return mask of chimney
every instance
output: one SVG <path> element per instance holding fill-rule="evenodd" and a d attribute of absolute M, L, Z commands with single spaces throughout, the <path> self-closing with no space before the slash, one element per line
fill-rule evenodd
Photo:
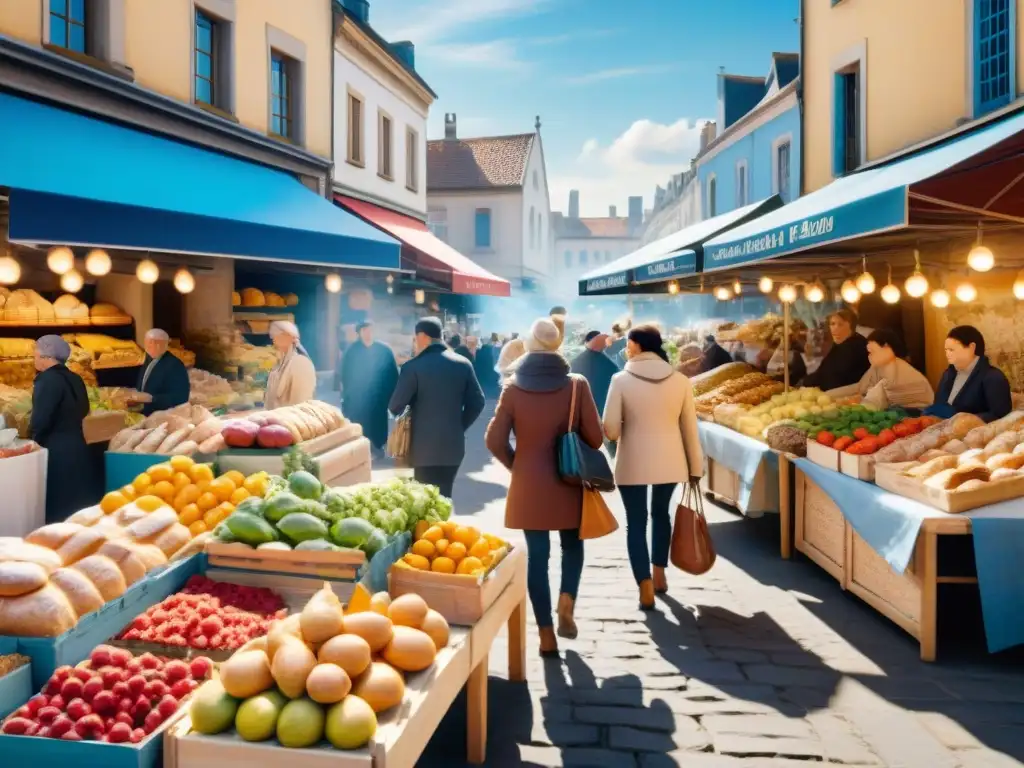
<path fill-rule="evenodd" d="M 361 22 L 365 24 L 369 24 L 369 4 L 368 0 L 342 0 L 342 5 L 344 9 Z"/>
<path fill-rule="evenodd" d="M 628 218 L 628 225 L 630 232 L 637 232 L 643 223 L 643 196 L 630 196 L 628 200 L 629 213 Z"/>
<path fill-rule="evenodd" d="M 453 140 L 457 139 L 457 132 L 456 113 L 445 113 L 445 140 Z"/>
<path fill-rule="evenodd" d="M 579 190 L 571 190 L 569 194 L 568 219 L 579 219 Z"/>
<path fill-rule="evenodd" d="M 609 207 L 609 218 L 616 218 L 617 216 L 617 210 L 616 206 L 612 205 L 610 206 Z"/>
<path fill-rule="evenodd" d="M 409 41 L 397 41 L 390 44 L 391 49 L 397 58 L 405 64 L 408 69 L 415 70 L 415 48 L 413 43 Z"/>

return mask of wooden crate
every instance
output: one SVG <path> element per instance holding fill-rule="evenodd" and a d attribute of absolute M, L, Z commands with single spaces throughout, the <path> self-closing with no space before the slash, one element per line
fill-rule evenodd
<path fill-rule="evenodd" d="M 498 598 L 509 584 L 518 568 L 525 568 L 525 547 L 513 546 L 506 557 L 489 573 L 482 579 L 452 574 L 444 574 L 396 567 L 392 567 L 389 576 L 389 591 L 393 597 L 408 593 L 415 593 L 424 598 L 429 606 L 443 615 L 451 625 L 474 625 Z"/>
<path fill-rule="evenodd" d="M 905 476 L 902 472 L 905 468 L 914 466 L 913 463 L 880 465 L 876 473 L 875 483 L 883 489 L 905 497 L 950 514 L 958 514 L 1001 502 L 1024 497 L 1024 475 L 986 483 L 977 489 L 947 491 L 931 487 L 919 480 Z"/>
<path fill-rule="evenodd" d="M 839 469 L 841 473 L 863 481 L 872 482 L 875 480 L 875 456 L 847 454 L 849 453 L 839 453 Z"/>
<path fill-rule="evenodd" d="M 839 471 L 840 461 L 840 453 L 829 447 L 824 446 L 812 440 L 808 440 L 807 445 L 807 459 L 813 463 L 824 467 L 833 471 Z"/>
<path fill-rule="evenodd" d="M 355 579 L 359 569 L 366 561 L 365 554 L 357 549 L 340 552 L 300 550 L 262 550 L 249 547 L 243 544 L 215 542 L 207 542 L 206 554 L 211 567 L 230 568 L 329 579 Z"/>
<path fill-rule="evenodd" d="M 184 719 L 166 733 L 164 744 L 164 768 L 276 768 L 282 764 L 305 768 L 413 768 L 440 722 L 469 677 L 471 652 L 469 631 L 452 628 L 449 646 L 439 653 L 433 666 L 423 672 L 407 676 L 405 697 L 401 705 L 379 716 L 378 729 L 374 740 L 364 749 L 348 751 L 335 750 L 325 743 L 303 750 L 282 748 L 275 740 L 256 743 L 245 742 L 233 734 L 206 736 L 192 732 L 190 719 Z"/>
<path fill-rule="evenodd" d="M 835 502 L 818 486 L 811 481 L 801 472 L 796 472 L 796 518 L 794 544 L 797 550 L 803 553 L 843 584 L 846 559 L 846 521 Z"/>
<path fill-rule="evenodd" d="M 899 574 L 848 525 L 849 540 L 846 588 L 915 637 L 920 637 L 920 624 L 922 604 L 921 580 L 915 572 L 915 564 L 913 560 L 904 573 Z"/>
<path fill-rule="evenodd" d="M 760 517 L 766 512 L 778 511 L 779 498 L 772 498 L 773 485 L 769 482 L 768 470 L 763 466 L 757 473 L 746 505 L 741 505 L 739 500 L 742 488 L 741 480 L 738 474 L 720 462 L 707 458 L 708 469 L 705 482 L 707 490 L 716 502 L 725 504 L 753 517 Z"/>

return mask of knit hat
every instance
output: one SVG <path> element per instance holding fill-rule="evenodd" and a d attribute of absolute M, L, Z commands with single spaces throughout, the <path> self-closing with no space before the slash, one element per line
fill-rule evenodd
<path fill-rule="evenodd" d="M 558 352 L 563 337 L 559 328 L 553 320 L 548 318 L 542 318 L 535 321 L 532 325 L 528 336 L 525 342 L 527 352 Z"/>
<path fill-rule="evenodd" d="M 57 335 L 45 335 L 36 341 L 36 349 L 41 357 L 56 360 L 63 363 L 69 359 L 71 352 L 70 346 L 64 339 Z"/>
<path fill-rule="evenodd" d="M 508 373 L 514 364 L 525 355 L 526 351 L 525 345 L 522 339 L 513 339 L 504 345 L 500 353 L 496 368 L 499 373 L 504 374 Z"/>

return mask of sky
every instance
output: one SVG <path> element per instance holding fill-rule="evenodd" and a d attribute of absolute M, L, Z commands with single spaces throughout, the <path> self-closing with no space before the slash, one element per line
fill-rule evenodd
<path fill-rule="evenodd" d="M 685 170 L 699 147 L 700 126 L 717 113 L 716 76 L 720 67 L 733 74 L 762 76 L 768 73 L 772 51 L 798 51 L 797 0 L 370 0 L 370 23 L 385 39 L 414 42 L 417 70 L 439 96 L 430 109 L 428 138 L 442 138 L 444 113 L 455 112 L 460 138 L 530 132 L 539 114 L 552 209 L 565 212 L 570 189 L 580 190 L 581 216 L 604 216 L 613 204 L 623 216 L 629 195 L 643 195 L 646 208 L 652 205 L 655 184 L 664 186 L 672 174 Z"/>

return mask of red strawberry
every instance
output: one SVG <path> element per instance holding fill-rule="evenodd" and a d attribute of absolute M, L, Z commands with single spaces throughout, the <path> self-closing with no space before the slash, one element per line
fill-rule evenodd
<path fill-rule="evenodd" d="M 147 734 L 142 728 L 137 728 L 132 731 L 130 739 L 131 743 L 135 744 L 139 743 L 144 740 Z"/>
<path fill-rule="evenodd" d="M 26 735 L 30 727 L 34 725 L 33 721 L 24 718 L 16 717 L 8 719 L 4 722 L 0 732 L 10 735 Z"/>
<path fill-rule="evenodd" d="M 69 702 L 66 708 L 67 715 L 73 720 L 76 721 L 91 714 L 93 709 L 84 700 L 79 698 Z"/>
<path fill-rule="evenodd" d="M 134 721 L 131 715 L 128 711 L 119 711 L 114 718 L 115 723 L 123 723 L 129 726 L 130 730 L 134 725 Z"/>
<path fill-rule="evenodd" d="M 143 694 L 136 699 L 133 712 L 136 717 L 143 717 L 151 711 L 152 707 L 150 698 Z"/>
<path fill-rule="evenodd" d="M 171 695 L 169 694 L 162 697 L 157 706 L 156 711 L 160 713 L 164 720 L 173 715 L 177 711 L 178 705 L 178 701 Z"/>
<path fill-rule="evenodd" d="M 50 698 L 49 705 L 55 707 L 59 710 L 64 711 L 66 707 L 65 699 L 59 694 L 58 694 Z"/>
<path fill-rule="evenodd" d="M 192 642 L 192 646 L 197 649 L 202 650 L 209 648 L 209 640 L 205 635 L 201 635 L 201 634 L 194 638 Z"/>
<path fill-rule="evenodd" d="M 65 714 L 56 717 L 49 727 L 50 736 L 54 738 L 59 738 L 65 733 L 74 728 L 74 721 Z"/>
<path fill-rule="evenodd" d="M 97 694 L 92 702 L 93 710 L 101 714 L 109 714 L 117 711 L 119 707 L 119 699 L 115 696 L 113 692 L 104 690 Z"/>
<path fill-rule="evenodd" d="M 131 695 L 138 695 L 131 690 L 129 683 L 123 682 L 116 682 L 111 689 L 111 690 L 114 695 L 119 698 L 124 698 Z"/>
<path fill-rule="evenodd" d="M 133 658 L 132 654 L 128 650 L 117 648 L 111 650 L 111 665 L 117 667 L 126 668 Z"/>
<path fill-rule="evenodd" d="M 144 669 L 157 669 L 160 665 L 159 659 L 154 655 L 150 653 L 144 653 L 138 658 Z"/>
<path fill-rule="evenodd" d="M 48 698 L 42 694 L 35 694 L 26 703 L 26 705 L 33 716 L 42 708 L 49 704 Z"/>
<path fill-rule="evenodd" d="M 28 707 L 27 705 L 22 705 L 10 716 L 15 717 L 21 717 L 27 719 L 31 719 L 35 716 Z"/>
<path fill-rule="evenodd" d="M 163 682 L 159 680 L 152 680 L 146 684 L 143 694 L 152 701 L 158 700 L 164 696 L 169 692 L 168 686 Z"/>
<path fill-rule="evenodd" d="M 51 679 L 56 679 L 62 683 L 62 682 L 70 677 L 74 670 L 72 666 L 64 665 L 59 667 L 55 670 Z"/>
<path fill-rule="evenodd" d="M 90 714 L 76 722 L 74 729 L 83 739 L 97 739 L 105 734 L 105 728 L 102 718 L 98 715 L 94 714 Z"/>
<path fill-rule="evenodd" d="M 154 710 L 147 714 L 145 718 L 143 727 L 146 733 L 148 734 L 152 733 L 160 727 L 164 719 L 159 711 Z"/>
<path fill-rule="evenodd" d="M 107 666 L 99 669 L 99 674 L 105 688 L 112 689 L 116 683 L 127 679 L 128 675 L 127 670 L 111 666 Z"/>
<path fill-rule="evenodd" d="M 144 669 L 138 659 L 133 658 L 131 662 L 126 666 L 126 670 L 130 676 L 138 675 Z"/>
<path fill-rule="evenodd" d="M 69 702 L 73 699 L 82 697 L 84 687 L 84 683 L 75 677 L 70 677 L 61 685 L 60 694 L 64 700 Z"/>
<path fill-rule="evenodd" d="M 145 678 L 141 675 L 134 675 L 127 680 L 126 686 L 132 696 L 137 696 L 143 692 L 146 682 Z"/>
<path fill-rule="evenodd" d="M 77 667 L 74 671 L 73 675 L 84 684 L 86 682 L 92 678 L 93 674 L 93 670 L 87 666 L 89 662 L 84 662 L 82 666 Z"/>
<path fill-rule="evenodd" d="M 99 669 L 110 664 L 111 658 L 111 651 L 113 650 L 110 646 L 100 645 L 95 648 L 90 655 L 90 660 L 94 668 Z"/>
<path fill-rule="evenodd" d="M 86 701 L 91 702 L 99 692 L 104 692 L 106 688 L 113 686 L 112 682 L 109 687 L 101 677 L 93 677 L 83 686 L 82 697 Z"/>
<path fill-rule="evenodd" d="M 192 691 L 195 685 L 194 681 L 190 679 L 177 680 L 171 687 L 170 691 L 170 695 L 176 699 L 181 700 L 188 696 Z"/>
<path fill-rule="evenodd" d="M 82 737 L 74 730 L 69 730 L 60 737 L 61 740 L 74 741 L 83 741 Z"/>
<path fill-rule="evenodd" d="M 125 697 L 119 700 L 118 707 L 119 712 L 125 713 L 129 713 L 133 710 L 134 706 L 134 699 L 129 697 Z"/>
<path fill-rule="evenodd" d="M 213 669 L 213 662 L 208 658 L 203 656 L 199 656 L 192 659 L 189 665 L 192 677 L 197 680 L 203 680 L 210 676 Z"/>
<path fill-rule="evenodd" d="M 117 722 L 108 730 L 108 741 L 111 743 L 125 743 L 131 741 L 132 731 L 131 723 Z"/>
<path fill-rule="evenodd" d="M 49 725 L 61 712 L 56 707 L 48 706 L 39 710 L 36 714 L 37 721 L 45 725 Z"/>
<path fill-rule="evenodd" d="M 185 662 L 180 660 L 175 660 L 168 662 L 164 670 L 165 675 L 168 682 L 172 683 L 189 677 L 191 673 L 189 665 Z"/>

